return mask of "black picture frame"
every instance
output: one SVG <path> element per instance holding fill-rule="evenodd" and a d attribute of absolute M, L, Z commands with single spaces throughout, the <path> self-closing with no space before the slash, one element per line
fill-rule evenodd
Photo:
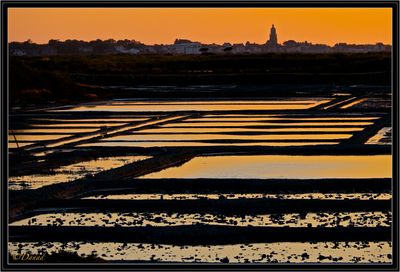
<path fill-rule="evenodd" d="M 399 187 L 398 162 L 399 150 L 399 97 L 399 1 L 305 1 L 301 0 L 297 1 L 223 1 L 219 0 L 213 1 L 113 1 L 74 1 L 1 1 L 1 120 L 1 172 L 2 176 L 1 191 L 1 255 L 1 268 L 6 271 L 17 270 L 36 270 L 40 271 L 57 270 L 87 270 L 91 271 L 106 270 L 203 270 L 268 270 L 273 271 L 314 270 L 357 270 L 361 271 L 372 270 L 382 271 L 387 270 L 394 271 L 399 269 L 399 243 L 398 239 L 399 225 Z M 13 264 L 8 262 L 7 238 L 8 232 L 8 190 L 7 186 L 8 156 L 7 152 L 8 107 L 8 22 L 7 9 L 16 7 L 55 7 L 59 8 L 72 7 L 116 7 L 120 8 L 129 7 L 191 7 L 195 8 L 210 7 L 214 8 L 227 7 L 320 7 L 328 8 L 339 7 L 384 7 L 391 8 L 393 12 L 392 25 L 393 40 L 392 47 L 392 88 L 393 106 L 392 110 L 393 140 L 392 150 L 393 160 L 393 191 L 392 206 L 393 220 L 392 225 L 393 241 L 393 264 L 343 264 L 339 265 L 331 264 L 207 264 L 187 264 L 126 263 L 118 264 L 113 263 L 85 264 L 81 263 L 69 264 Z"/>

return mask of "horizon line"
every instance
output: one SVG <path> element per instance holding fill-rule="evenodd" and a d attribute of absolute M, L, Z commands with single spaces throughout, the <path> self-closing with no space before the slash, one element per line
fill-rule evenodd
<path fill-rule="evenodd" d="M 52 40 L 61 42 L 65 42 L 70 40 L 75 41 L 86 42 L 90 42 L 99 40 L 104 42 L 110 40 L 118 41 L 122 41 L 127 40 L 133 42 L 137 42 L 143 45 L 149 46 L 164 45 L 173 45 L 176 40 L 187 40 L 194 43 L 199 43 L 203 45 L 222 45 L 226 43 L 233 45 L 241 44 L 245 45 L 248 43 L 258 45 L 266 45 L 267 42 L 263 43 L 258 43 L 249 41 L 243 42 L 235 42 L 237 43 L 226 41 L 223 43 L 218 43 L 214 42 L 210 43 L 204 43 L 200 41 L 191 40 L 190 38 L 175 38 L 175 41 L 168 43 L 155 43 L 151 44 L 151 43 L 147 44 L 142 42 L 138 40 L 126 38 L 122 39 L 109 38 L 105 39 L 99 39 L 101 38 L 90 40 L 85 40 L 74 38 L 70 38 L 62 40 L 63 39 L 58 39 L 54 38 L 50 39 L 45 43 L 36 42 L 29 38 L 26 40 L 22 41 L 14 40 L 7 43 L 14 43 L 12 42 L 22 43 L 30 41 L 34 44 L 40 45 L 44 45 L 48 44 Z M 289 39 L 281 43 L 278 43 L 278 45 L 283 45 L 283 43 L 290 41 L 294 41 L 298 43 L 307 43 L 315 45 L 324 45 L 332 47 L 338 44 L 357 45 L 373 45 L 380 44 L 392 46 L 392 43 L 386 43 L 379 41 L 372 43 L 349 43 L 344 41 L 340 41 L 333 44 L 317 43 L 308 40 L 302 41 L 297 41 L 293 39 Z"/>

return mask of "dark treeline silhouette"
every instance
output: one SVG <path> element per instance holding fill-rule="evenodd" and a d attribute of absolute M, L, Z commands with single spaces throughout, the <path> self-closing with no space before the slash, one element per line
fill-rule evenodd
<path fill-rule="evenodd" d="M 182 54 L 186 55 L 191 54 L 249 54 L 282 53 L 356 53 L 379 52 L 391 52 L 391 46 L 382 43 L 370 44 L 354 44 L 338 43 L 333 46 L 321 44 L 313 44 L 309 42 L 297 42 L 293 40 L 286 41 L 281 44 L 257 44 L 248 42 L 244 44 L 239 43 L 237 44 L 225 43 L 221 45 L 215 44 L 203 44 L 199 42 L 195 42 L 185 39 L 176 39 L 173 44 L 146 45 L 135 40 L 116 40 L 112 39 L 102 40 L 98 39 L 92 41 L 72 40 L 61 41 L 52 39 L 46 44 L 37 44 L 29 40 L 22 42 L 11 42 L 9 45 L 9 51 L 11 56 L 43 56 L 66 55 L 96 55 L 119 54 Z"/>
<path fill-rule="evenodd" d="M 124 49 L 128 54 L 132 49 L 139 50 L 143 50 L 146 46 L 138 41 L 132 40 L 112 40 L 114 39 L 102 40 L 98 39 L 93 41 L 71 40 L 61 41 L 52 39 L 46 44 L 38 44 L 34 43 L 30 40 L 23 42 L 11 42 L 9 45 L 10 51 L 10 55 L 18 56 L 25 55 L 31 56 L 60 55 L 88 55 L 93 54 L 97 55 L 123 53 Z"/>

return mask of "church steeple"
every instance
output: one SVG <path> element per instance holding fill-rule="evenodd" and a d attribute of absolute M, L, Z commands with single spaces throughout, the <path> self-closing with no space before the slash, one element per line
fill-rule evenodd
<path fill-rule="evenodd" d="M 277 45 L 278 43 L 277 35 L 275 26 L 274 25 L 273 23 L 270 31 L 269 41 L 268 39 L 267 44 L 273 45 Z"/>

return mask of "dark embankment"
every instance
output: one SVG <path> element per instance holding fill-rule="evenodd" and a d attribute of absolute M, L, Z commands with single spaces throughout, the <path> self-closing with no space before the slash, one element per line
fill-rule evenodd
<path fill-rule="evenodd" d="M 16 226 L 10 227 L 10 241 L 25 241 L 80 241 L 125 242 L 148 243 L 154 243 L 178 245 L 220 245 L 236 243 L 257 243 L 280 242 L 317 242 L 332 241 L 336 242 L 343 241 L 390 241 L 390 227 L 348 227 L 328 228 L 296 227 L 292 228 L 278 227 L 254 227 L 220 226 L 208 226 L 200 225 L 165 227 L 84 227 L 78 227 Z"/>
<path fill-rule="evenodd" d="M 358 84 L 369 85 L 390 85 L 391 71 L 391 53 L 364 53 L 362 54 L 276 54 L 254 55 L 200 55 L 196 56 L 148 55 L 70 56 L 38 57 L 10 57 L 10 100 L 12 105 L 37 104 L 44 104 L 50 101 L 62 103 L 121 97 L 171 97 L 250 96 L 265 96 L 277 90 L 271 86 L 276 85 L 287 92 L 299 91 L 298 87 L 294 89 L 282 88 L 284 84 L 323 86 L 352 85 Z M 242 88 L 186 88 L 191 85 L 212 85 L 239 84 Z M 128 86 L 165 85 L 161 88 L 104 88 L 104 86 Z"/>

